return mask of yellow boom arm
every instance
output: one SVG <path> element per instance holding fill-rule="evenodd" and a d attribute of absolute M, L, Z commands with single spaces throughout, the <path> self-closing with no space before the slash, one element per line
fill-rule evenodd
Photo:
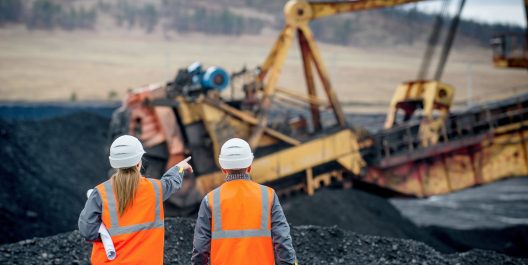
<path fill-rule="evenodd" d="M 312 68 L 312 65 L 315 66 L 329 103 L 332 108 L 338 124 L 343 128 L 347 128 L 345 117 L 340 104 L 332 88 L 327 70 L 323 63 L 322 58 L 308 23 L 312 20 L 345 12 L 350 12 L 388 7 L 421 1 L 422 0 L 362 0 L 347 2 L 308 2 L 304 0 L 291 0 L 284 6 L 285 26 L 275 43 L 271 51 L 262 65 L 257 81 L 264 84 L 258 121 L 249 140 L 251 147 L 257 146 L 267 123 L 267 113 L 271 104 L 271 99 L 276 91 L 276 85 L 289 49 L 294 38 L 297 34 L 303 61 L 303 67 L 309 98 L 314 99 L 309 102 L 315 130 L 321 128 L 319 108 Z M 267 78 L 267 82 L 263 81 Z"/>

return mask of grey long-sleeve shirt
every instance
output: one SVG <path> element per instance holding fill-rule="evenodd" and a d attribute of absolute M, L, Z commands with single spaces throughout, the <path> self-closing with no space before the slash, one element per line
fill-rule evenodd
<path fill-rule="evenodd" d="M 274 192 L 274 195 L 271 212 L 271 231 L 272 239 L 276 261 L 276 264 L 294 264 L 296 260 L 296 255 L 292 243 L 292 239 L 290 233 L 290 228 L 276 194 Z M 191 262 L 194 265 L 204 265 L 209 264 L 210 255 L 211 233 L 211 212 L 208 201 L 207 196 L 205 196 L 201 203 L 198 214 L 195 229 Z"/>
<path fill-rule="evenodd" d="M 91 241 L 97 240 L 99 236 L 98 230 L 102 221 L 101 217 L 102 211 L 102 201 L 98 192 L 97 189 L 94 189 L 85 204 L 84 208 L 80 214 L 78 221 L 79 232 L 86 240 Z M 163 200 L 167 199 L 179 189 L 181 188 L 184 173 L 180 171 L 180 167 L 174 166 L 163 175 L 160 181 L 161 183 Z"/>

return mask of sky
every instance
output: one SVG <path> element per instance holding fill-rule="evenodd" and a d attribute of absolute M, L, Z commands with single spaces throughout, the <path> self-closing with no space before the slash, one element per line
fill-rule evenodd
<path fill-rule="evenodd" d="M 496 23 L 504 23 L 517 25 L 526 27 L 526 21 L 523 0 L 466 0 L 465 6 L 462 14 L 462 18 L 476 20 L 481 22 Z M 437 0 L 433 1 L 426 1 L 415 4 L 419 10 L 429 13 L 438 13 L 441 7 L 443 1 Z M 459 4 L 460 0 L 450 0 L 450 12 L 454 14 Z"/>

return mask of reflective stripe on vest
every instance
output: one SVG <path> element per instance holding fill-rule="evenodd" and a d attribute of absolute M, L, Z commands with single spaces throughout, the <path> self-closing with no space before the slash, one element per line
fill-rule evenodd
<path fill-rule="evenodd" d="M 220 201 L 220 188 L 215 189 L 213 192 L 213 202 L 212 209 L 213 207 L 214 229 L 212 232 L 212 239 L 235 238 L 262 237 L 271 237 L 271 232 L 268 228 L 269 216 L 269 199 L 267 187 L 260 185 L 261 190 L 262 202 L 261 222 L 260 229 L 242 230 L 222 230 L 222 221 Z"/>
<path fill-rule="evenodd" d="M 155 221 L 151 222 L 144 223 L 126 226 L 119 226 L 118 221 L 118 217 L 116 205 L 116 202 L 113 191 L 111 181 L 106 181 L 104 185 L 109 212 L 109 215 L 111 227 L 107 229 L 112 237 L 113 236 L 124 234 L 127 234 L 140 231 L 145 230 L 164 227 L 164 221 L 160 217 L 160 193 L 159 186 L 155 182 L 155 180 L 146 178 L 153 185 L 155 193 Z"/>

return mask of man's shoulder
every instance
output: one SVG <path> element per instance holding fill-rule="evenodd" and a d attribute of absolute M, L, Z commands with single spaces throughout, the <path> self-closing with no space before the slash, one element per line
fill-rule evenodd
<path fill-rule="evenodd" d="M 202 203 L 205 203 L 207 207 L 208 205 L 209 207 L 209 199 L 210 195 L 212 197 L 214 192 L 219 190 L 223 184 L 219 186 L 210 191 L 206 194 L 202 200 Z"/>
<path fill-rule="evenodd" d="M 271 187 L 258 183 L 255 182 L 256 184 L 260 186 L 260 187 L 265 189 L 268 190 L 273 191 L 271 192 L 275 193 L 275 190 Z"/>
<path fill-rule="evenodd" d="M 213 193 L 221 188 L 223 184 L 211 190 L 207 193 L 205 197 L 207 197 L 211 195 L 213 195 Z"/>

